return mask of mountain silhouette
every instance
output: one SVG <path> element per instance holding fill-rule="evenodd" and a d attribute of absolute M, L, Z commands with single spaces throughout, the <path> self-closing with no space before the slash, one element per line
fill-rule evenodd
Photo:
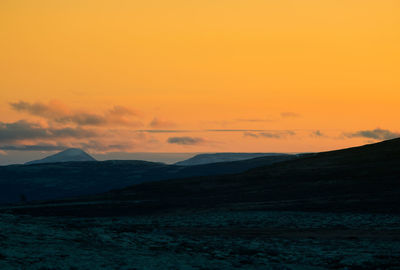
<path fill-rule="evenodd" d="M 219 209 L 261 210 L 336 212 L 400 213 L 400 138 L 369 145 L 334 151 L 303 155 L 297 158 L 255 168 L 239 174 L 197 177 L 145 183 L 97 195 L 58 201 L 59 205 L 53 203 L 49 205 L 43 204 L 12 209 L 12 212 L 36 215 L 116 216 L 142 214 L 163 213 L 167 211 L 184 210 Z M 79 204 L 79 213 L 75 210 Z"/>
<path fill-rule="evenodd" d="M 221 162 L 226 162 L 243 160 L 250 159 L 267 156 L 284 156 L 287 154 L 273 153 L 216 153 L 212 154 L 199 154 L 195 156 L 185 160 L 175 163 L 175 165 L 187 166 L 207 164 Z"/>
<path fill-rule="evenodd" d="M 71 162 L 74 161 L 97 161 L 94 158 L 81 149 L 77 148 L 70 148 L 55 154 L 39 160 L 36 160 L 25 163 L 27 165 L 37 164 L 48 163 Z"/>
<path fill-rule="evenodd" d="M 68 197 L 95 194 L 146 182 L 201 176 L 219 175 L 240 173 L 250 169 L 298 157 L 285 154 L 281 156 L 270 156 L 240 161 L 227 162 L 190 166 L 185 166 L 169 165 L 162 163 L 132 160 L 115 160 L 91 162 L 93 161 L 54 162 L 54 159 L 43 161 L 47 163 L 24 165 L 18 165 L 0 166 L 0 204 L 4 203 L 19 202 L 22 193 L 28 201 L 39 200 L 58 199 Z M 66 155 L 69 157 L 76 157 L 75 153 L 82 153 L 79 151 L 67 151 L 72 155 Z"/>

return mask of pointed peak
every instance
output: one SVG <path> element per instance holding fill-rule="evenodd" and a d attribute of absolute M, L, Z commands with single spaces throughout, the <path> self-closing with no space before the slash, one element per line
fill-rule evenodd
<path fill-rule="evenodd" d="M 67 149 L 66 149 L 58 153 L 59 154 L 63 153 L 64 154 L 78 155 L 81 154 L 88 154 L 85 151 L 79 148 L 69 148 Z"/>
<path fill-rule="evenodd" d="M 67 149 L 62 151 L 53 155 L 52 155 L 40 160 L 36 160 L 28 162 L 25 164 L 29 164 L 50 163 L 66 162 L 77 161 L 96 161 L 95 159 L 83 150 L 78 148 L 69 148 Z"/>

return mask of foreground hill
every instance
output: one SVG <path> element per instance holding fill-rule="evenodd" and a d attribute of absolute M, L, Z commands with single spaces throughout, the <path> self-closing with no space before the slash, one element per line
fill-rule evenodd
<path fill-rule="evenodd" d="M 68 197 L 94 194 L 104 192 L 137 184 L 144 182 L 185 178 L 191 177 L 240 173 L 252 168 L 258 167 L 294 158 L 295 156 L 282 155 L 278 156 L 265 157 L 249 160 L 193 166 L 186 167 L 143 161 L 109 161 L 95 162 L 91 161 L 87 162 L 63 162 L 29 165 L 22 165 L 0 166 L 0 203 L 13 203 L 23 200 L 39 200 L 58 199 Z"/>
<path fill-rule="evenodd" d="M 267 156 L 281 156 L 285 154 L 275 153 L 215 153 L 213 154 L 199 154 L 191 158 L 175 163 L 175 165 L 188 166 L 207 164 L 211 163 L 226 162 L 243 160 L 250 159 Z"/>
<path fill-rule="evenodd" d="M 70 148 L 56 154 L 43 158 L 43 159 L 31 161 L 26 163 L 28 165 L 34 164 L 51 163 L 67 162 L 88 161 L 96 161 L 96 159 L 95 159 L 84 151 L 80 149 L 76 148 Z"/>
<path fill-rule="evenodd" d="M 12 210 L 18 212 L 45 215 L 131 215 L 141 213 L 155 213 L 178 209 L 206 209 L 222 207 L 246 209 L 281 210 L 308 210 L 326 212 L 344 211 L 351 212 L 373 212 L 400 213 L 400 138 L 375 144 L 335 151 L 306 155 L 299 158 L 254 169 L 244 173 L 234 175 L 197 177 L 190 179 L 180 179 L 143 184 L 103 194 L 60 202 L 51 206 L 47 205 L 27 207 Z M 80 205 L 77 212 L 76 204 Z"/>

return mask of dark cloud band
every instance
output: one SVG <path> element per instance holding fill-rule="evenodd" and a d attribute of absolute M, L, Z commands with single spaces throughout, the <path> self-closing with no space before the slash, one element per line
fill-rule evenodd
<path fill-rule="evenodd" d="M 377 140 L 387 140 L 396 138 L 400 137 L 400 133 L 399 133 L 384 129 L 377 128 L 373 130 L 363 130 L 357 131 L 353 133 L 348 133 L 344 134 L 346 137 L 351 138 L 359 137 Z"/>
<path fill-rule="evenodd" d="M 29 122 L 24 120 L 20 120 L 20 121 L 9 123 L 0 122 L 0 143 L 5 143 L 26 140 L 54 139 L 63 138 L 88 138 L 97 136 L 96 132 L 80 128 L 72 128 L 68 127 L 62 128 L 51 128 L 43 127 L 39 124 Z"/>
<path fill-rule="evenodd" d="M 80 112 L 74 112 L 65 109 L 63 110 L 58 107 L 61 107 L 51 103 L 47 104 L 36 102 L 38 103 L 30 103 L 22 101 L 10 103 L 11 108 L 17 111 L 26 113 L 34 116 L 38 116 L 62 124 L 75 124 L 81 126 L 108 126 L 118 125 L 127 126 L 142 126 L 141 122 L 137 120 L 132 120 L 131 117 L 137 115 L 137 113 L 127 108 L 120 106 L 115 106 L 109 110 L 101 114 Z"/>
<path fill-rule="evenodd" d="M 7 151 L 60 151 L 65 149 L 69 147 L 62 145 L 41 144 L 35 144 L 33 145 L 10 145 L 0 146 L 0 150 Z"/>
<path fill-rule="evenodd" d="M 204 139 L 195 137 L 190 137 L 184 136 L 186 137 L 172 137 L 168 138 L 167 142 L 170 144 L 187 145 L 196 145 L 204 143 L 205 141 Z"/>

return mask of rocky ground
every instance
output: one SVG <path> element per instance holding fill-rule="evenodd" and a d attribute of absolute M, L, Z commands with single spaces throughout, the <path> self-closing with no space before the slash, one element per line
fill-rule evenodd
<path fill-rule="evenodd" d="M 36 217 L 4 214 L 0 215 L 0 269 L 36 269 L 40 270 L 57 269 L 75 270 L 88 269 L 263 269 L 400 269 L 400 215 L 369 214 L 285 212 L 248 211 L 220 209 L 211 211 L 195 212 L 184 212 L 152 216 L 100 218 Z"/>

